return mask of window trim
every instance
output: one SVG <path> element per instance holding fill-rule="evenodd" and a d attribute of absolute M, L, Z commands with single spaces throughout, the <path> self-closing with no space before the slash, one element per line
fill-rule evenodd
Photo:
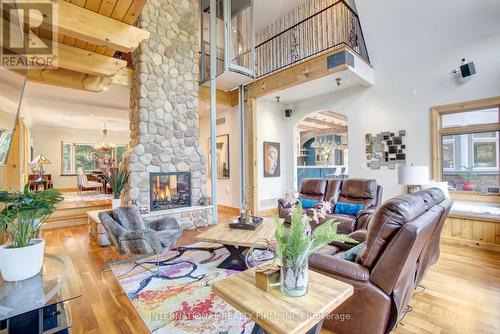
<path fill-rule="evenodd" d="M 442 115 L 478 110 L 488 108 L 498 108 L 500 117 L 500 96 L 495 97 L 464 102 L 430 107 L 431 145 L 431 156 L 432 176 L 435 181 L 442 181 L 443 162 L 442 159 L 442 136 L 467 134 L 485 132 L 493 132 L 500 131 L 500 123 L 494 124 L 471 125 L 462 127 L 456 127 L 442 128 Z M 485 195 L 476 192 L 472 193 L 468 192 L 466 197 L 471 200 L 484 201 Z M 496 194 L 488 197 L 493 198 L 495 203 L 500 203 L 500 194 Z M 457 193 L 458 197 L 463 197 L 462 192 L 450 192 L 453 199 Z"/>

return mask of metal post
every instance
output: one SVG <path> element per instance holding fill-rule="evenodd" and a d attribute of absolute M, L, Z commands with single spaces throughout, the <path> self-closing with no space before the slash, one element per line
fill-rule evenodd
<path fill-rule="evenodd" d="M 216 142 L 216 138 L 217 134 L 216 129 L 216 86 L 217 64 L 217 31 L 216 27 L 217 21 L 217 15 L 216 0 L 210 0 L 210 135 L 211 169 L 211 193 L 213 209 L 212 207 L 213 224 L 218 224 L 217 197 L 217 165 Z"/>
<path fill-rule="evenodd" d="M 244 125 L 245 127 L 244 116 L 244 86 L 240 85 L 238 89 L 238 98 L 239 96 L 238 105 L 239 124 L 240 132 L 240 207 L 243 211 L 244 207 L 244 200 L 246 191 L 245 184 L 246 186 L 245 173 L 245 156 L 246 158 L 245 151 L 245 132 Z"/>

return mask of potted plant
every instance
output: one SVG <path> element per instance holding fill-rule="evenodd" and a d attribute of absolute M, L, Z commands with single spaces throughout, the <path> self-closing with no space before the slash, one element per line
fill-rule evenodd
<path fill-rule="evenodd" d="M 13 190 L 5 191 L 0 191 L 0 203 L 6 205 L 0 214 L 0 228 L 8 238 L 9 243 L 0 246 L 0 272 L 5 281 L 17 281 L 26 279 L 36 275 L 41 269 L 43 261 L 45 241 L 39 238 L 40 231 L 45 220 L 56 210 L 56 206 L 63 200 L 62 194 L 58 191 L 54 189 L 48 189 L 36 192 L 30 191 L 29 185 L 26 185 L 22 191 Z"/>
<path fill-rule="evenodd" d="M 475 166 L 470 167 L 462 166 L 461 165 L 462 168 L 466 170 L 467 171 L 461 172 L 461 173 L 463 180 L 464 178 L 463 190 L 468 191 L 473 191 L 474 189 L 474 185 L 472 182 L 473 177 L 475 177 L 475 173 L 473 173 Z"/>
<path fill-rule="evenodd" d="M 114 196 L 112 203 L 112 208 L 114 209 L 120 206 L 121 204 L 120 196 L 129 179 L 129 173 L 125 170 L 112 170 L 109 175 L 105 175 L 103 176 L 106 181 L 110 186 L 113 192 Z"/>
<path fill-rule="evenodd" d="M 307 293 L 308 275 L 308 259 L 311 254 L 326 245 L 335 240 L 345 242 L 356 242 L 346 235 L 338 234 L 336 229 L 340 223 L 329 220 L 312 231 L 310 223 L 312 219 L 305 214 L 300 203 L 296 206 L 292 207 L 291 224 L 290 228 L 287 227 L 275 216 L 276 232 L 276 251 L 278 256 L 281 260 L 281 291 L 286 295 L 296 297 L 305 295 Z"/>

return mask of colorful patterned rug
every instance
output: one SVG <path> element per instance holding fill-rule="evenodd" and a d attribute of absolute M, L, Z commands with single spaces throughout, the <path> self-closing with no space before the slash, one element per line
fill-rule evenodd
<path fill-rule="evenodd" d="M 199 243 L 181 248 L 176 251 L 171 251 L 160 257 L 160 276 L 157 275 L 156 256 L 134 260 L 142 265 L 124 261 L 112 264 L 111 268 L 125 292 L 151 332 L 156 333 L 181 334 L 216 333 L 240 334 L 251 333 L 254 323 L 247 317 L 236 310 L 213 293 L 210 286 L 213 282 L 237 273 L 237 271 L 216 268 L 230 253 L 220 245 L 205 243 Z"/>

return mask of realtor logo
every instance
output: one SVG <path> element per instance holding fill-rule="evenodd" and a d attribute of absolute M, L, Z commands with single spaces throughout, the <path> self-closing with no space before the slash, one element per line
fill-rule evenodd
<path fill-rule="evenodd" d="M 54 23 L 57 13 L 56 4 L 49 0 L 45 1 L 39 0 L 35 2 L 28 0 L 0 0 L 0 18 L 1 22 L 0 29 L 0 63 L 2 67 L 12 69 L 57 68 L 57 36 L 57 28 Z"/>

